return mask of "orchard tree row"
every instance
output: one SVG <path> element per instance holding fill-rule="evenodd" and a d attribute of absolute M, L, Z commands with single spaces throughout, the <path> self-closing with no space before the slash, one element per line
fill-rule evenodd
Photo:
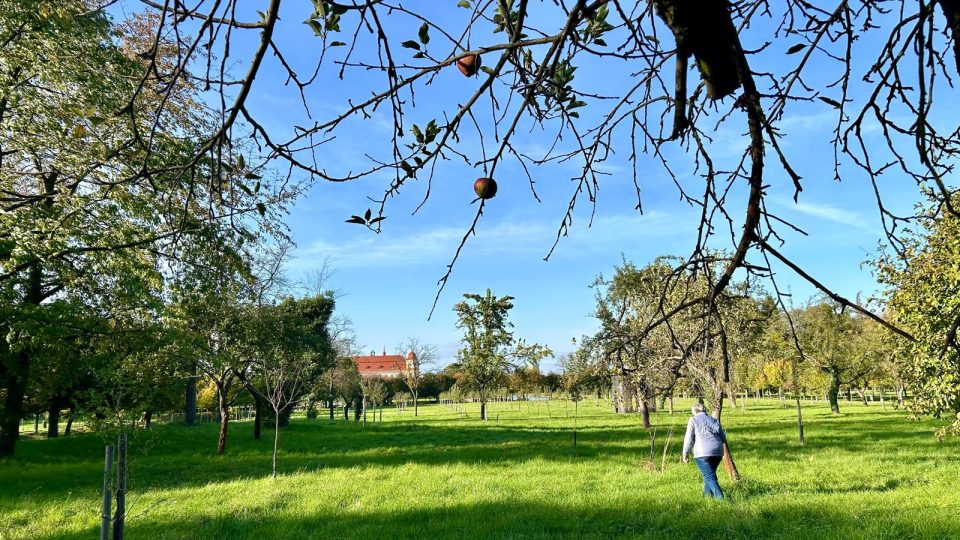
<path fill-rule="evenodd" d="M 649 414 L 656 404 L 681 392 L 703 398 L 718 419 L 728 398 L 736 405 L 737 395 L 774 391 L 783 402 L 788 391 L 796 402 L 799 416 L 802 396 L 820 396 L 827 400 L 833 413 L 840 413 L 840 393 L 856 394 L 866 405 L 880 388 L 880 400 L 890 391 L 899 406 L 907 403 L 914 414 L 927 414 L 953 421 L 940 434 L 960 429 L 960 388 L 955 383 L 956 325 L 951 322 L 958 297 L 957 219 L 947 214 L 912 238 L 910 266 L 887 254 L 872 262 L 887 290 L 874 302 L 876 313 L 858 312 L 823 294 L 798 307 L 783 305 L 784 294 L 770 294 L 752 280 L 733 281 L 708 312 L 689 301 L 713 286 L 725 257 L 718 253 L 715 265 L 676 273 L 683 261 L 665 256 L 641 268 L 626 260 L 609 278 L 599 277 L 594 283 L 597 305 L 595 314 L 602 328 L 594 335 L 584 337 L 577 350 L 562 359 L 566 387 L 577 392 L 610 384 L 617 412 L 639 412 L 649 428 Z M 884 325 L 890 320 L 904 330 L 896 334 Z"/>

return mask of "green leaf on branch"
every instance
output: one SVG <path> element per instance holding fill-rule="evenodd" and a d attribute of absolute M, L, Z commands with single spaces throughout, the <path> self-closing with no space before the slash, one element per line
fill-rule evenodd
<path fill-rule="evenodd" d="M 468 9 L 472 7 L 470 2 L 467 0 L 460 0 L 457 4 L 457 6 L 462 8 L 466 8 Z"/>
<path fill-rule="evenodd" d="M 819 96 L 818 99 L 836 108 L 840 108 L 843 106 L 839 102 L 828 97 L 823 96 Z"/>
<path fill-rule="evenodd" d="M 791 55 L 796 53 L 804 49 L 807 46 L 804 44 L 795 44 L 788 49 L 786 53 L 787 55 Z"/>
<path fill-rule="evenodd" d="M 313 30 L 316 36 L 321 36 L 321 37 L 325 34 L 323 26 L 319 21 L 312 19 L 308 19 L 303 22 L 306 24 Z"/>
<path fill-rule="evenodd" d="M 418 36 L 421 43 L 425 45 L 429 43 L 430 39 L 429 34 L 429 26 L 427 22 L 424 22 L 420 27 L 418 32 Z"/>
<path fill-rule="evenodd" d="M 420 51 L 420 44 L 417 42 L 412 40 L 408 40 L 401 43 L 402 47 L 416 50 Z"/>
<path fill-rule="evenodd" d="M 436 119 L 429 121 L 426 127 L 426 132 L 424 136 L 424 144 L 428 144 L 434 141 L 439 133 L 439 128 L 436 123 Z"/>
<path fill-rule="evenodd" d="M 349 223 L 365 225 L 366 221 L 363 217 L 354 215 L 344 222 Z"/>

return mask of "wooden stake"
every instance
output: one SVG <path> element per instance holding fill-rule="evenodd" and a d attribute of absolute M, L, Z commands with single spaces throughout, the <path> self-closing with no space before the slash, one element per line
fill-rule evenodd
<path fill-rule="evenodd" d="M 665 464 L 668 452 L 671 437 L 675 426 L 671 425 L 670 429 L 668 432 L 667 438 L 664 447 L 661 466 L 661 472 L 665 472 Z"/>
<path fill-rule="evenodd" d="M 731 479 L 735 482 L 740 482 L 740 475 L 730 452 L 728 444 L 724 441 L 723 446 L 723 462 L 726 470 Z"/>
<path fill-rule="evenodd" d="M 101 532 L 100 536 L 101 540 L 109 540 L 110 535 L 111 515 L 112 506 L 111 495 L 111 475 L 113 464 L 113 453 L 114 449 L 112 445 L 107 445 L 105 449 L 105 459 L 103 477 L 102 499 Z"/>
<path fill-rule="evenodd" d="M 125 506 L 126 476 L 127 454 L 127 437 L 126 433 L 120 433 L 118 443 L 117 476 L 116 505 L 116 511 L 114 515 L 113 536 L 113 540 L 123 540 L 124 536 Z"/>

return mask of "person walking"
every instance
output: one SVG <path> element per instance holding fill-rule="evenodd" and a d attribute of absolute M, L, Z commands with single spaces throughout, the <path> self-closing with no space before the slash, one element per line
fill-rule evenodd
<path fill-rule="evenodd" d="M 692 417 L 688 421 L 682 452 L 682 462 L 687 464 L 692 449 L 694 460 L 702 475 L 704 483 L 704 496 L 709 496 L 719 500 L 724 498 L 723 494 L 719 485 L 716 471 L 723 458 L 723 448 L 726 441 L 726 436 L 718 420 L 706 414 L 703 403 L 695 403 L 692 408 Z"/>

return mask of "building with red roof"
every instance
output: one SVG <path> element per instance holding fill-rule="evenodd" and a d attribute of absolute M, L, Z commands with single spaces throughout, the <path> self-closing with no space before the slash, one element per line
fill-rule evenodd
<path fill-rule="evenodd" d="M 403 355 L 387 355 L 385 351 L 380 355 L 376 355 L 372 350 L 369 356 L 356 356 L 352 358 L 362 378 L 370 379 L 379 378 L 396 378 L 402 376 L 408 369 L 412 370 L 415 357 L 414 352 L 409 352 L 405 358 Z"/>

